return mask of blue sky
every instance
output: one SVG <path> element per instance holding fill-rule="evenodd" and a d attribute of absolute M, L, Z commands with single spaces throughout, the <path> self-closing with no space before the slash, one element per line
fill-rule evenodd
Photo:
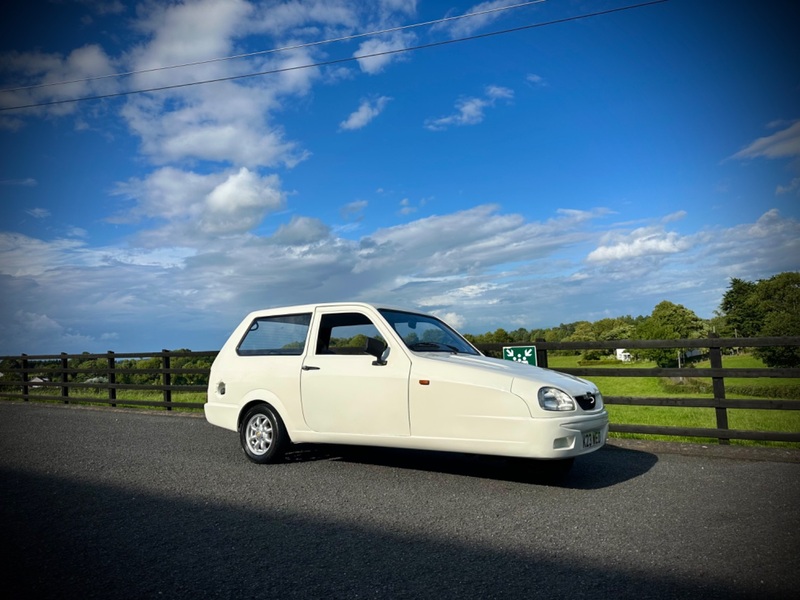
<path fill-rule="evenodd" d="M 712 317 L 732 276 L 753 281 L 800 268 L 800 42 L 795 34 L 800 12 L 797 2 L 675 0 L 576 20 L 565 19 L 636 4 L 619 0 L 553 0 L 485 13 L 521 2 L 287 0 L 225 0 L 145 1 L 58 0 L 11 3 L 0 24 L 0 353 L 150 351 L 166 348 L 217 349 L 246 312 L 258 308 L 319 301 L 373 300 L 435 312 L 466 332 L 539 327 L 625 315 L 647 315 L 662 299 L 683 305 L 705 318 Z M 271 74 L 145 93 L 137 90 L 278 70 Z M 555 21 L 559 23 L 404 52 L 400 50 Z M 56 101 L 126 93 L 103 99 L 51 104 Z"/>

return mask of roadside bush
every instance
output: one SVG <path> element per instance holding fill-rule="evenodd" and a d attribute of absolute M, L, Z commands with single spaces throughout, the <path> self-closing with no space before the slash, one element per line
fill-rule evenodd
<path fill-rule="evenodd" d="M 769 387 L 765 386 L 731 385 L 733 386 L 726 386 L 726 394 L 745 395 L 760 398 L 795 400 L 800 401 L 800 386 L 796 385 L 774 386 Z"/>
<path fill-rule="evenodd" d="M 756 398 L 773 399 L 800 400 L 800 386 L 796 385 L 769 386 L 754 384 L 750 385 L 745 384 L 741 385 L 725 385 L 726 397 L 738 395 Z M 664 392 L 668 394 L 713 394 L 713 387 L 711 382 L 692 378 L 683 378 L 679 381 L 663 377 L 661 381 Z"/>
<path fill-rule="evenodd" d="M 606 357 L 605 358 L 591 359 L 585 358 L 577 362 L 578 366 L 584 366 L 588 367 L 597 366 L 619 366 L 625 363 L 614 358 Z"/>

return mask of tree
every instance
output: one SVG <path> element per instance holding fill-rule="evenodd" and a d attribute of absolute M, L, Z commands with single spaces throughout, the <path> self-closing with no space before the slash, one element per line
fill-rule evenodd
<path fill-rule="evenodd" d="M 495 332 L 488 335 L 487 343 L 510 343 L 513 341 L 512 338 L 506 330 L 502 328 L 498 328 Z"/>
<path fill-rule="evenodd" d="M 651 340 L 679 339 L 680 337 L 674 329 L 651 318 L 638 325 L 635 331 L 634 339 Z M 653 349 L 642 349 L 636 350 L 636 355 L 642 358 L 654 361 L 660 367 L 667 367 L 674 366 L 677 361 L 676 349 L 666 348 L 655 348 Z"/>
<path fill-rule="evenodd" d="M 651 316 L 636 327 L 635 337 L 639 339 L 688 339 L 700 337 L 705 327 L 704 322 L 692 311 L 682 306 L 665 300 L 656 305 Z M 637 352 L 640 356 L 654 361 L 661 367 L 673 366 L 677 361 L 678 352 L 683 352 L 683 349 L 645 349 Z"/>
<path fill-rule="evenodd" d="M 800 272 L 785 272 L 755 283 L 733 278 L 720 304 L 720 313 L 725 322 L 725 334 L 748 337 L 773 337 L 800 336 Z M 770 367 L 793 367 L 800 366 L 800 348 L 786 346 L 758 348 L 753 352 L 760 358 Z"/>
<path fill-rule="evenodd" d="M 635 329 L 635 325 L 631 324 L 624 324 L 609 330 L 604 331 L 598 338 L 605 341 L 608 340 L 618 340 L 631 339 L 634 335 Z"/>
<path fill-rule="evenodd" d="M 705 328 L 703 320 L 698 317 L 694 312 L 681 305 L 664 300 L 655 307 L 651 316 L 652 320 L 677 334 L 677 338 L 698 338 Z"/>
<path fill-rule="evenodd" d="M 762 325 L 758 335 L 765 337 L 775 337 L 800 336 L 800 273 L 792 272 L 787 272 L 775 276 L 767 280 L 761 280 L 756 284 L 755 299 L 762 308 L 764 316 Z M 789 368 L 800 366 L 800 349 L 796 346 L 761 347 L 753 351 L 755 355 L 763 360 L 768 367 L 785 367 Z"/>
<path fill-rule="evenodd" d="M 764 312 L 756 297 L 757 284 L 736 278 L 732 278 L 728 289 L 723 296 L 720 306 L 720 311 L 724 318 L 724 330 L 718 333 L 735 337 L 756 337 L 763 326 L 764 318 Z"/>
<path fill-rule="evenodd" d="M 576 322 L 573 333 L 564 339 L 564 341 L 595 341 L 596 339 L 592 323 L 585 321 Z"/>
<path fill-rule="evenodd" d="M 524 328 L 518 328 L 518 329 L 509 333 L 510 338 L 514 343 L 527 342 L 531 340 L 530 333 Z"/>
<path fill-rule="evenodd" d="M 575 328 L 572 334 L 564 339 L 564 341 L 571 342 L 596 341 L 596 337 L 592 323 L 585 321 L 580 321 L 575 324 Z M 583 351 L 583 360 L 596 360 L 601 357 L 602 353 L 596 350 Z"/>

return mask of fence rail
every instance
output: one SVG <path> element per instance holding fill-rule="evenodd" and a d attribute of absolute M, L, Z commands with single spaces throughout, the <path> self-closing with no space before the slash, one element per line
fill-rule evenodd
<path fill-rule="evenodd" d="M 54 401 L 102 405 L 192 409 L 201 409 L 205 399 L 196 397 L 206 392 L 210 365 L 217 351 L 163 351 L 140 353 L 65 354 L 0 356 L 0 398 L 28 401 Z M 768 398 L 730 399 L 726 397 L 725 378 L 783 378 L 800 379 L 800 368 L 722 368 L 722 349 L 786 346 L 800 346 L 800 337 L 772 338 L 710 338 L 699 339 L 659 340 L 625 340 L 585 342 L 525 342 L 526 346 L 536 344 L 537 365 L 548 367 L 548 351 L 603 350 L 622 348 L 629 350 L 650 349 L 708 349 L 711 368 L 647 368 L 593 367 L 557 368 L 561 372 L 583 377 L 711 378 L 713 397 L 642 397 L 604 396 L 605 404 L 637 406 L 715 408 L 716 428 L 697 428 L 611 423 L 610 430 L 617 433 L 650 434 L 669 436 L 715 438 L 724 445 L 733 439 L 767 441 L 800 442 L 800 432 L 752 431 L 729 429 L 728 409 L 800 410 L 800 399 L 772 399 Z M 496 354 L 512 344 L 480 344 L 478 349 L 488 354 Z M 151 398 L 132 397 L 131 392 L 150 392 Z"/>

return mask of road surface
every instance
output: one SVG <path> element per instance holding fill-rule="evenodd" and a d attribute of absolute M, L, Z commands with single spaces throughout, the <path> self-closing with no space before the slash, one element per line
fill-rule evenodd
<path fill-rule="evenodd" d="M 789 598 L 800 589 L 800 451 L 758 451 L 621 442 L 579 459 L 569 477 L 556 485 L 540 478 L 533 469 L 499 458 L 387 450 L 310 447 L 293 452 L 285 464 L 259 466 L 246 461 L 236 434 L 210 426 L 202 417 L 154 412 L 4 402 L 0 404 L 0 498 L 6 598 L 239 598 L 636 598 Z"/>

